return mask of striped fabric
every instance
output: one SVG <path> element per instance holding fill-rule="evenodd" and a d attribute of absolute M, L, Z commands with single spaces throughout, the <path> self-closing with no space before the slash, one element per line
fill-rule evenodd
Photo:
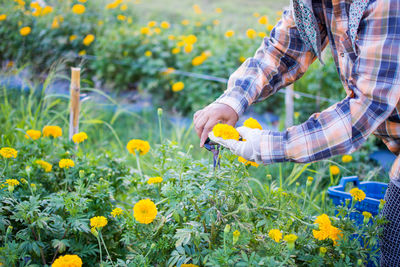
<path fill-rule="evenodd" d="M 374 134 L 381 138 L 392 152 L 399 155 L 400 147 L 400 0 L 371 0 L 362 15 L 357 16 L 359 21 L 349 21 L 349 14 L 357 12 L 357 7 L 352 6 L 353 0 L 313 0 L 313 13 L 318 23 L 322 50 L 329 44 L 342 82 L 348 97 L 319 113 L 314 114 L 304 123 L 289 128 L 283 132 L 263 131 L 261 151 L 264 164 L 287 161 L 305 163 L 324 159 L 335 155 L 348 154 L 361 147 L 370 134 Z M 226 92 L 215 102 L 229 105 L 240 115 L 253 103 L 264 99 L 300 78 L 317 57 L 302 40 L 293 18 L 292 10 L 286 10 L 282 18 L 272 31 L 270 37 L 265 38 L 253 57 L 246 60 L 230 77 Z M 394 165 L 390 174 L 393 181 L 400 186 L 400 155 Z M 357 35 L 349 35 L 349 25 L 358 25 Z"/>

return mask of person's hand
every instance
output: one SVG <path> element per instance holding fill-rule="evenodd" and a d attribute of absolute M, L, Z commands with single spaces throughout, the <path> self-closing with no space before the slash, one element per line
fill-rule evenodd
<path fill-rule="evenodd" d="M 225 104 L 217 103 L 212 103 L 203 109 L 196 112 L 193 119 L 196 132 L 200 139 L 200 147 L 202 147 L 207 139 L 209 133 L 217 123 L 221 123 L 228 124 L 234 127 L 238 119 L 238 114 L 229 106 Z"/>
<path fill-rule="evenodd" d="M 229 149 L 233 153 L 246 159 L 246 160 L 253 161 L 257 163 L 262 163 L 261 154 L 260 144 L 261 140 L 262 130 L 258 129 L 253 129 L 246 127 L 242 126 L 242 127 L 237 128 L 237 130 L 244 141 L 238 141 L 231 139 L 224 139 L 220 137 L 216 137 L 211 131 L 208 136 L 211 140 Z"/>

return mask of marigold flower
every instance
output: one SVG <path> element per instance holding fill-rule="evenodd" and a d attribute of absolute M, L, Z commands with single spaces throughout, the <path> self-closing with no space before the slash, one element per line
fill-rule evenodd
<path fill-rule="evenodd" d="M 239 56 L 239 60 L 242 64 L 246 59 L 246 58 L 242 56 L 240 58 Z"/>
<path fill-rule="evenodd" d="M 218 13 L 222 13 L 222 9 L 220 8 L 215 8 L 215 12 Z"/>
<path fill-rule="evenodd" d="M 333 175 L 337 175 L 341 172 L 340 171 L 339 167 L 335 166 L 336 165 L 332 165 L 328 168 L 330 169 L 330 173 Z"/>
<path fill-rule="evenodd" d="M 266 25 L 268 23 L 268 19 L 267 16 L 263 16 L 258 19 L 258 23 L 263 24 L 261 25 Z"/>
<path fill-rule="evenodd" d="M 42 169 L 44 169 L 45 172 L 50 172 L 52 169 L 52 164 L 49 163 L 45 161 L 41 160 L 36 160 L 35 163 L 39 165 Z"/>
<path fill-rule="evenodd" d="M 168 39 L 171 40 L 175 40 L 175 36 L 173 35 L 168 35 Z"/>
<path fill-rule="evenodd" d="M 365 192 L 363 190 L 356 188 L 352 188 L 349 192 L 353 198 L 355 200 L 360 202 L 364 200 L 366 196 Z"/>
<path fill-rule="evenodd" d="M 124 21 L 126 20 L 126 16 L 120 14 L 118 15 L 117 16 L 117 20 Z"/>
<path fill-rule="evenodd" d="M 367 224 L 372 216 L 373 215 L 369 212 L 365 211 L 363 213 L 362 211 L 363 218 L 364 216 L 364 221 L 363 219 L 364 224 Z"/>
<path fill-rule="evenodd" d="M 184 38 L 184 42 L 187 44 L 192 44 L 192 45 L 196 43 L 197 41 L 197 37 L 195 35 L 191 34 L 192 35 L 189 35 Z"/>
<path fill-rule="evenodd" d="M 76 255 L 66 255 L 58 257 L 54 262 L 53 261 L 52 267 L 67 267 L 65 266 L 72 267 L 81 267 L 83 263 L 80 257 Z"/>
<path fill-rule="evenodd" d="M 116 208 L 112 210 L 111 215 L 115 218 L 117 216 L 121 215 L 123 212 L 124 211 L 120 208 Z"/>
<path fill-rule="evenodd" d="M 58 126 L 45 126 L 42 131 L 43 132 L 43 136 L 46 137 L 53 136 L 51 137 L 56 138 L 62 136 L 62 129 Z"/>
<path fill-rule="evenodd" d="M 262 38 L 266 37 L 268 35 L 264 32 L 258 32 L 258 36 Z"/>
<path fill-rule="evenodd" d="M 147 27 L 143 27 L 140 29 L 140 33 L 144 35 L 148 35 L 150 33 L 150 29 Z"/>
<path fill-rule="evenodd" d="M 86 50 L 82 50 L 80 51 L 79 51 L 78 55 L 81 56 L 87 55 L 86 54 Z"/>
<path fill-rule="evenodd" d="M 255 162 L 246 160 L 245 158 L 239 156 L 238 159 L 238 161 L 246 165 L 246 166 L 250 165 L 252 166 L 257 167 L 260 165 Z"/>
<path fill-rule="evenodd" d="M 20 184 L 20 182 L 18 180 L 14 179 L 6 179 L 6 182 L 4 182 L 10 186 L 16 186 Z"/>
<path fill-rule="evenodd" d="M 161 22 L 160 26 L 162 27 L 160 28 L 166 29 L 170 28 L 170 24 L 166 21 L 162 21 L 164 22 Z"/>
<path fill-rule="evenodd" d="M 193 66 L 197 66 L 202 64 L 206 59 L 206 57 L 205 57 L 201 55 L 202 56 L 198 56 L 194 58 L 193 57 L 192 64 Z"/>
<path fill-rule="evenodd" d="M 52 22 L 51 28 L 53 29 L 58 28 L 59 28 L 59 22 L 57 17 L 55 17 Z"/>
<path fill-rule="evenodd" d="M 345 163 L 351 162 L 353 159 L 351 155 L 343 155 L 342 158 L 342 162 Z"/>
<path fill-rule="evenodd" d="M 77 144 L 78 144 L 88 139 L 88 137 L 86 133 L 87 132 L 79 132 L 81 133 L 74 134 L 72 138 L 73 142 Z"/>
<path fill-rule="evenodd" d="M 254 129 L 258 129 L 262 130 L 262 127 L 259 122 L 255 119 L 251 117 L 249 118 L 245 121 L 243 125 L 246 127 Z"/>
<path fill-rule="evenodd" d="M 251 39 L 253 39 L 257 36 L 257 32 L 253 29 L 248 29 L 246 32 L 247 37 Z"/>
<path fill-rule="evenodd" d="M 181 24 L 185 26 L 186 26 L 190 23 L 189 20 L 185 19 L 181 21 Z"/>
<path fill-rule="evenodd" d="M 164 180 L 163 179 L 162 177 L 152 177 L 148 179 L 147 183 L 150 184 L 155 184 L 160 183 Z"/>
<path fill-rule="evenodd" d="M 139 223 L 146 224 L 153 222 L 157 214 L 157 209 L 155 204 L 149 199 L 144 199 L 136 203 L 133 209 L 134 211 L 134 216 L 135 218 Z"/>
<path fill-rule="evenodd" d="M 219 26 L 220 22 L 218 19 L 214 19 L 216 20 L 213 20 L 213 24 L 217 26 L 218 24 Z"/>
<path fill-rule="evenodd" d="M 31 32 L 31 28 L 28 26 L 21 28 L 20 31 L 20 35 L 22 36 L 26 36 L 30 34 Z"/>
<path fill-rule="evenodd" d="M 171 51 L 172 54 L 178 54 L 180 52 L 180 48 L 176 47 L 177 48 L 173 48 Z"/>
<path fill-rule="evenodd" d="M 45 6 L 42 10 L 41 15 L 44 16 L 52 12 L 53 11 L 53 7 L 49 6 Z"/>
<path fill-rule="evenodd" d="M 235 244 L 238 240 L 240 235 L 240 231 L 236 230 L 233 232 L 233 244 Z"/>
<path fill-rule="evenodd" d="M 77 40 L 77 36 L 75 35 L 70 35 L 69 38 L 70 43 L 71 42 L 75 40 L 76 38 Z"/>
<path fill-rule="evenodd" d="M 79 15 L 79 14 L 83 14 L 85 11 L 85 6 L 81 4 L 75 4 L 72 8 L 72 12 Z"/>
<path fill-rule="evenodd" d="M 387 202 L 383 199 L 380 199 L 379 209 L 381 210 L 384 206 L 386 203 Z"/>
<path fill-rule="evenodd" d="M 170 68 L 165 69 L 162 73 L 162 74 L 167 75 L 172 73 L 176 70 L 175 69 L 170 67 Z"/>
<path fill-rule="evenodd" d="M 74 167 L 75 165 L 74 161 L 70 159 L 61 159 L 59 162 L 59 167 L 61 168 L 65 168 L 67 169 L 71 167 Z"/>
<path fill-rule="evenodd" d="M 183 90 L 184 88 L 184 83 L 180 81 L 181 82 L 177 82 L 172 85 L 172 90 L 173 92 L 177 92 Z"/>
<path fill-rule="evenodd" d="M 257 18 L 261 16 L 260 15 L 258 12 L 255 12 L 254 11 L 253 16 Z"/>
<path fill-rule="evenodd" d="M 141 140 L 137 139 L 133 139 L 129 141 L 126 147 L 128 151 L 132 154 L 135 154 L 135 151 L 139 152 L 140 155 L 144 155 L 147 154 L 150 149 L 150 146 L 148 142 L 146 141 Z"/>
<path fill-rule="evenodd" d="M 90 219 L 90 226 L 93 227 L 97 228 L 101 228 L 107 225 L 108 221 L 106 217 L 102 216 L 95 216 Z"/>
<path fill-rule="evenodd" d="M 274 240 L 274 241 L 278 243 L 282 238 L 282 232 L 278 229 L 274 229 L 270 230 L 268 234 L 270 238 Z"/>
<path fill-rule="evenodd" d="M 25 138 L 35 140 L 39 139 L 41 135 L 41 132 L 37 130 L 29 129 L 31 130 L 27 130 L 26 133 Z"/>
<path fill-rule="evenodd" d="M 78 0 L 78 2 L 84 3 L 88 1 L 86 0 Z"/>
<path fill-rule="evenodd" d="M 125 4 L 124 4 L 120 6 L 120 10 L 123 11 L 127 10 L 128 6 Z"/>
<path fill-rule="evenodd" d="M 320 250 L 320 255 L 325 255 L 327 251 L 327 248 L 325 247 L 320 247 L 319 252 Z"/>
<path fill-rule="evenodd" d="M 121 2 L 122 1 L 115 1 L 106 5 L 106 9 L 114 9 L 118 7 Z"/>
<path fill-rule="evenodd" d="M 224 139 L 228 139 L 239 140 L 240 135 L 239 134 L 239 133 L 233 126 L 225 124 L 218 124 L 216 125 L 215 125 L 212 131 L 213 131 L 213 133 L 216 137 L 220 137 Z"/>
<path fill-rule="evenodd" d="M 267 24 L 267 29 L 270 33 L 273 29 L 274 27 L 274 25 L 269 24 L 268 26 Z"/>
<path fill-rule="evenodd" d="M 316 239 L 321 240 L 331 239 L 334 243 L 335 244 L 336 242 L 342 235 L 340 230 L 332 225 L 329 216 L 325 214 L 321 214 L 323 215 L 318 216 L 315 221 L 314 224 L 318 224 L 319 230 L 313 230 L 313 235 Z"/>
<path fill-rule="evenodd" d="M 152 56 L 152 52 L 148 50 L 143 54 L 147 57 L 151 57 Z"/>
<path fill-rule="evenodd" d="M 4 21 L 7 17 L 7 15 L 5 14 L 0 14 L 0 21 Z"/>
<path fill-rule="evenodd" d="M 196 14 L 201 14 L 202 12 L 202 11 L 199 5 L 195 4 L 194 6 L 193 4 L 193 9 Z"/>
<path fill-rule="evenodd" d="M 190 53 L 193 49 L 193 45 L 189 44 L 188 44 L 184 46 L 184 52 L 186 53 Z"/>
<path fill-rule="evenodd" d="M 84 38 L 83 43 L 85 46 L 88 46 L 94 41 L 95 37 L 93 34 L 89 34 Z"/>
<path fill-rule="evenodd" d="M 18 151 L 12 148 L 8 147 L 4 147 L 0 149 L 0 155 L 4 158 L 13 158 L 11 157 L 15 158 L 17 157 Z"/>

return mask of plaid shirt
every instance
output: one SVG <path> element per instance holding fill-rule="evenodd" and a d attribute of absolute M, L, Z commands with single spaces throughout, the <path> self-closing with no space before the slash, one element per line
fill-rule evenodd
<path fill-rule="evenodd" d="M 353 43 L 349 34 L 349 14 L 353 0 L 313 1 L 312 7 L 318 26 L 322 51 L 329 44 L 342 82 L 347 93 L 347 97 L 324 111 L 314 114 L 305 122 L 281 132 L 266 130 L 262 132 L 261 151 L 263 164 L 288 161 L 304 163 L 324 159 L 332 156 L 352 153 L 363 144 L 371 133 L 381 137 L 390 150 L 398 155 L 400 150 L 400 0 L 370 0 L 359 21 L 355 42 Z M 240 116 L 248 106 L 273 94 L 278 90 L 294 82 L 304 74 L 311 63 L 317 58 L 313 50 L 303 42 L 295 23 L 292 10 L 285 10 L 282 18 L 272 31 L 270 37 L 265 38 L 253 57 L 246 60 L 230 77 L 226 92 L 215 102 L 226 104 L 233 108 Z M 391 170 L 390 177 L 400 185 L 400 155 Z"/>

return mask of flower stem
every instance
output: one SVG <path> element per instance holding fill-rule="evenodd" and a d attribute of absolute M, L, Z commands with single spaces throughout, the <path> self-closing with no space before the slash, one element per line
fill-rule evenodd
<path fill-rule="evenodd" d="M 99 231 L 99 235 L 104 247 L 107 254 L 111 262 L 112 266 L 114 266 L 113 262 L 112 261 L 111 257 L 107 249 L 106 245 L 102 236 L 101 231 Z"/>
<path fill-rule="evenodd" d="M 162 128 L 162 123 L 161 118 L 162 114 L 158 113 L 158 121 L 159 125 L 160 139 L 160 143 L 161 145 L 163 141 Z"/>
<path fill-rule="evenodd" d="M 102 255 L 101 244 L 99 236 L 97 235 L 98 244 L 99 244 L 100 259 L 100 263 L 102 266 Z"/>
<path fill-rule="evenodd" d="M 140 161 L 139 157 L 140 157 L 137 151 L 135 150 L 136 159 L 137 165 L 138 170 L 141 178 L 143 178 L 143 175 L 141 170 Z"/>
<path fill-rule="evenodd" d="M 1 175 L 2 177 L 5 171 L 8 167 L 8 160 L 6 157 L 5 162 L 5 166 L 2 171 Z"/>
<path fill-rule="evenodd" d="M 306 199 L 306 197 L 308 192 L 307 188 L 308 190 L 308 185 L 306 182 L 306 189 L 305 187 L 304 197 L 303 201 L 302 210 L 304 210 Z"/>

